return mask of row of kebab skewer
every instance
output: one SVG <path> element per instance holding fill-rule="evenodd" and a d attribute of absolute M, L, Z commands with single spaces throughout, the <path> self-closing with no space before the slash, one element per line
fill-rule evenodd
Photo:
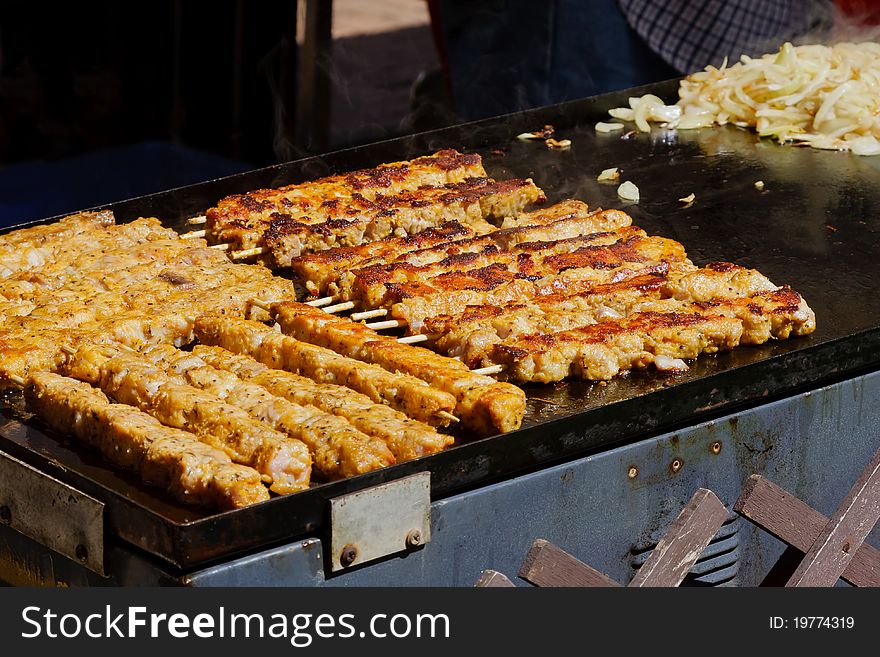
<path fill-rule="evenodd" d="M 301 184 L 227 197 L 198 220 L 206 226 L 182 236 L 150 217 L 118 225 L 110 212 L 85 213 L 0 236 L 0 384 L 22 388 L 29 410 L 56 432 L 74 436 L 184 502 L 228 510 L 301 490 L 315 483 L 352 476 L 441 451 L 462 436 L 487 436 L 518 429 L 525 413 L 526 393 L 511 382 L 553 382 L 572 376 L 601 381 L 635 368 L 686 369 L 685 358 L 812 332 L 816 326 L 813 313 L 796 291 L 776 286 L 758 272 L 725 262 L 697 268 L 677 241 L 646 235 L 623 211 L 593 210 L 573 199 L 546 207 L 544 194 L 529 180 L 491 180 L 478 156 L 449 151 Z"/>

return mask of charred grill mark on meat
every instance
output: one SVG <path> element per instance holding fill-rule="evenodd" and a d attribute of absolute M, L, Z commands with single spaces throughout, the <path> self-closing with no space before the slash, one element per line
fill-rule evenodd
<path fill-rule="evenodd" d="M 597 233 L 554 241 L 521 243 L 511 251 L 503 251 L 493 244 L 488 244 L 480 251 L 468 251 L 452 254 L 434 263 L 418 266 L 405 262 L 399 262 L 362 268 L 346 281 L 346 286 L 341 289 L 342 298 L 357 300 L 361 305 L 370 308 L 386 305 L 390 301 L 387 297 L 390 285 L 424 281 L 447 273 L 464 272 L 500 265 L 525 277 L 542 276 L 542 264 L 534 261 L 535 257 L 541 257 L 551 270 L 556 266 L 547 256 L 578 252 L 588 247 L 615 246 L 606 259 L 616 256 L 622 257 L 633 253 L 632 249 L 622 248 L 631 245 L 630 238 L 647 237 L 643 230 L 633 227 L 629 227 L 613 232 Z"/>
<path fill-rule="evenodd" d="M 622 318 L 638 312 L 690 312 L 715 308 L 718 313 L 737 317 L 744 323 L 743 344 L 759 344 L 771 338 L 785 339 L 792 330 L 810 332 L 814 321 L 808 308 L 799 308 L 803 302 L 792 290 L 776 287 L 757 271 L 731 266 L 720 271 L 713 267 L 682 273 L 651 274 L 570 294 L 538 295 L 526 302 L 505 306 L 471 306 L 459 315 L 445 315 L 427 320 L 426 331 L 442 334 L 435 345 L 447 354 L 458 356 L 470 366 L 486 366 L 492 363 L 490 354 L 494 346 L 534 333 L 551 333 Z M 708 289 L 714 292 L 712 302 L 701 301 Z M 771 310 L 762 307 L 761 314 L 755 310 L 770 299 L 773 305 Z M 748 299 L 744 309 L 738 298 Z"/>
<path fill-rule="evenodd" d="M 337 211 L 342 216 L 330 216 L 322 221 L 304 221 L 301 217 L 287 214 L 274 214 L 261 237 L 261 243 L 269 252 L 274 266 L 289 267 L 294 259 L 305 253 L 339 247 L 350 247 L 395 236 L 409 236 L 450 221 L 471 225 L 477 232 L 485 232 L 493 228 L 485 219 L 516 214 L 529 204 L 544 201 L 544 196 L 531 180 L 510 180 L 498 182 L 485 178 L 470 178 L 461 182 L 435 187 L 424 187 L 390 196 L 378 195 L 374 199 L 354 198 L 343 203 Z"/>
<path fill-rule="evenodd" d="M 427 267 L 457 256 L 468 258 L 464 254 L 490 254 L 505 251 L 526 251 L 539 249 L 538 242 L 557 242 L 568 239 L 584 239 L 590 234 L 619 232 L 631 225 L 631 217 L 617 210 L 588 212 L 586 205 L 574 200 L 553 205 L 546 210 L 547 224 L 528 224 L 535 213 L 521 214 L 516 227 L 498 230 L 482 236 L 468 235 L 453 235 L 448 240 L 436 239 L 443 236 L 438 229 L 429 230 L 406 239 L 393 239 L 376 242 L 358 247 L 332 249 L 299 257 L 291 264 L 313 294 L 339 294 L 344 300 L 349 298 L 355 277 L 369 275 L 368 267 L 380 270 L 397 266 Z"/>
<path fill-rule="evenodd" d="M 734 318 L 693 313 L 657 313 L 648 312 L 635 314 L 623 320 L 600 323 L 557 333 L 529 335 L 513 341 L 494 345 L 492 359 L 507 366 L 506 375 L 515 380 L 547 383 L 561 380 L 570 376 L 593 380 L 607 380 L 626 370 L 648 367 L 659 355 L 677 359 L 695 358 L 702 353 L 710 353 L 730 349 L 737 345 L 742 334 L 742 324 Z"/>
<path fill-rule="evenodd" d="M 459 182 L 467 178 L 486 177 L 479 155 L 464 155 L 451 149 L 410 161 L 388 164 L 347 174 L 331 176 L 315 181 L 285 186 L 277 189 L 263 189 L 224 198 L 216 206 L 208 210 L 206 228 L 216 241 L 233 243 L 239 249 L 258 246 L 273 213 L 287 214 L 305 221 L 318 223 L 332 217 L 331 212 L 337 211 L 341 201 L 355 198 L 371 199 L 380 194 L 393 194 L 427 185 L 440 185 Z"/>
<path fill-rule="evenodd" d="M 331 285 L 338 280 L 341 274 L 356 267 L 364 267 L 378 260 L 384 262 L 402 253 L 432 246 L 441 243 L 468 238 L 475 234 L 471 227 L 454 221 L 444 223 L 438 226 L 407 237 L 396 237 L 351 247 L 342 247 L 316 252 L 295 258 L 291 261 L 291 267 L 299 276 L 312 295 L 320 295 L 328 293 Z"/>

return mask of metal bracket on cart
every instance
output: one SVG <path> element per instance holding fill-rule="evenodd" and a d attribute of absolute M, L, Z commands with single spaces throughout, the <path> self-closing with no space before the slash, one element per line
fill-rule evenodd
<path fill-rule="evenodd" d="M 104 504 L 99 501 L 7 454 L 0 450 L 0 522 L 98 574 L 104 577 Z"/>
<path fill-rule="evenodd" d="M 331 571 L 335 572 L 404 551 L 417 549 L 429 542 L 431 538 L 430 529 L 431 507 L 430 492 L 430 472 L 422 472 L 404 478 L 330 499 L 330 534 L 329 538 Z"/>
<path fill-rule="evenodd" d="M 748 479 L 734 507 L 734 511 L 783 541 L 788 546 L 763 580 L 762 586 L 834 586 L 841 577 L 855 586 L 880 586 L 880 551 L 864 542 L 880 518 L 880 449 L 878 449 L 835 512 L 829 519 L 792 494 L 760 475 L 754 474 Z M 727 508 L 712 491 L 700 488 L 667 531 L 627 586 L 679 586 L 727 517 Z M 614 587 L 620 583 L 546 540 L 538 539 L 533 543 L 518 573 L 519 577 L 536 586 Z M 514 583 L 501 572 L 487 568 L 476 583 L 476 587 L 514 587 Z"/>

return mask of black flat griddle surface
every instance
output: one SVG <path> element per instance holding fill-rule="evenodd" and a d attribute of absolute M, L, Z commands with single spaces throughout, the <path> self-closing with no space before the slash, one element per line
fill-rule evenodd
<path fill-rule="evenodd" d="M 324 523 L 327 498 L 429 468 L 435 496 L 487 483 L 574 456 L 609 448 L 674 425 L 694 422 L 708 414 L 761 403 L 771 398 L 876 368 L 880 360 L 880 190 L 880 156 L 872 158 L 759 142 L 753 133 L 731 127 L 677 132 L 657 128 L 650 134 L 596 134 L 594 123 L 607 119 L 606 109 L 626 104 L 627 96 L 650 92 L 674 102 L 677 82 L 667 83 L 375 144 L 111 205 L 120 222 L 152 214 L 185 231 L 184 218 L 198 214 L 225 195 L 403 159 L 448 147 L 481 153 L 490 176 L 532 176 L 552 202 L 574 196 L 598 207 L 626 209 L 647 232 L 681 241 L 696 265 L 723 259 L 760 270 L 778 284 L 791 284 L 816 311 L 818 328 L 812 336 L 699 359 L 687 373 L 670 376 L 641 372 L 602 385 L 577 382 L 527 388 L 531 400 L 523 430 L 459 445 L 446 452 L 229 513 L 211 515 L 182 507 L 102 463 L 99 457 L 15 421 L 0 426 L 0 447 L 107 501 L 109 529 L 123 539 L 184 568 L 313 532 Z M 641 189 L 641 202 L 627 205 L 617 197 L 616 186 L 595 182 L 600 170 L 613 166 Z M 558 138 L 572 139 L 570 151 L 548 151 L 542 142 L 517 141 L 516 134 L 537 129 L 549 122 L 555 126 Z M 694 205 L 683 209 L 677 199 L 695 193 Z M 766 184 L 762 192 L 753 186 L 758 179 Z"/>

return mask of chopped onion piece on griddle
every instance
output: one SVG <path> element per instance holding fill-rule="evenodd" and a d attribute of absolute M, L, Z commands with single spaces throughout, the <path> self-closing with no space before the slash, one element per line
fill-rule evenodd
<path fill-rule="evenodd" d="M 540 130 L 518 134 L 516 139 L 523 140 L 534 140 L 551 138 L 555 134 L 555 129 L 553 125 L 547 124 Z"/>
<path fill-rule="evenodd" d="M 652 120 L 658 122 L 664 122 L 662 121 L 673 123 L 679 120 L 682 113 L 680 107 L 673 105 L 654 105 L 649 108 L 648 117 Z"/>
<path fill-rule="evenodd" d="M 545 140 L 546 146 L 552 150 L 568 150 L 571 146 L 571 140 L 567 139 L 557 140 L 553 138 L 549 138 Z"/>
<path fill-rule="evenodd" d="M 880 154 L 880 141 L 872 135 L 863 136 L 845 141 L 854 154 L 867 156 Z"/>
<path fill-rule="evenodd" d="M 620 198 L 624 200 L 638 202 L 640 199 L 640 195 L 638 187 L 633 183 L 629 181 L 626 181 L 618 187 L 617 193 Z"/>
<path fill-rule="evenodd" d="M 633 110 L 628 108 L 614 108 L 609 110 L 609 115 L 614 118 L 625 121 L 633 121 L 635 115 Z"/>
<path fill-rule="evenodd" d="M 625 126 L 621 123 L 615 123 L 597 122 L 595 126 L 596 132 L 601 133 L 608 133 L 623 130 Z"/>
<path fill-rule="evenodd" d="M 620 175 L 618 167 L 612 167 L 603 170 L 597 178 L 597 182 L 615 182 L 619 179 Z"/>

